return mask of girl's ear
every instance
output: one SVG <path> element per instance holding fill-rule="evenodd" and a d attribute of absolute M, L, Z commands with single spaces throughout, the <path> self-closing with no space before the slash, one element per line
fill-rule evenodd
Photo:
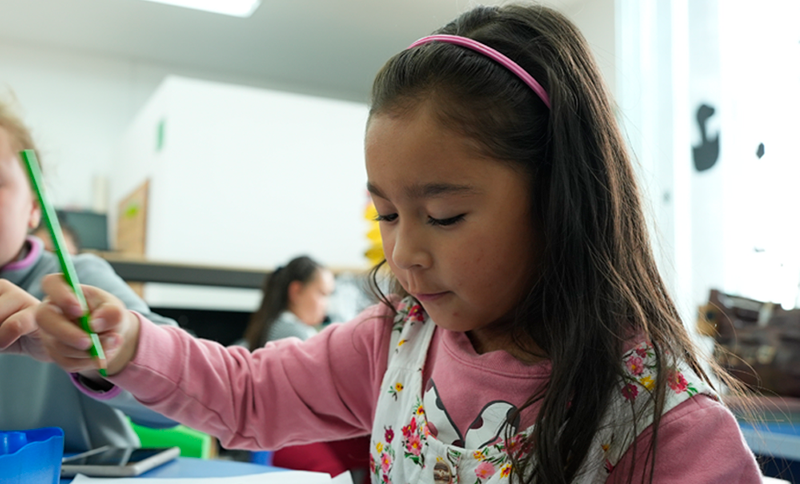
<path fill-rule="evenodd" d="M 32 208 L 29 218 L 28 224 L 30 231 L 35 229 L 40 225 L 42 215 L 42 211 L 40 206 L 38 200 L 34 197 Z"/>
<path fill-rule="evenodd" d="M 288 287 L 288 291 L 287 298 L 290 306 L 294 304 L 299 296 L 304 286 L 302 282 L 298 280 L 295 280 L 290 283 Z"/>

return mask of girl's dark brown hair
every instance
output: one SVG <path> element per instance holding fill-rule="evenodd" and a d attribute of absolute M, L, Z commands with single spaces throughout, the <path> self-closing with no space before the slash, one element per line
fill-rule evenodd
<path fill-rule="evenodd" d="M 529 398 L 523 408 L 541 401 L 534 431 L 522 448 L 532 449 L 529 455 L 513 455 L 515 480 L 534 483 L 570 483 L 576 478 L 622 373 L 623 345 L 637 335 L 647 338 L 655 347 L 658 375 L 651 398 L 656 417 L 647 455 L 649 474 L 640 480 L 652 480 L 660 417 L 664 407 L 667 369 L 678 357 L 710 384 L 658 270 L 651 249 L 634 172 L 598 69 L 580 32 L 563 15 L 544 6 L 476 7 L 435 33 L 470 37 L 511 57 L 545 87 L 553 106 L 549 110 L 529 87 L 500 65 L 482 55 L 451 44 L 435 42 L 401 52 L 389 60 L 374 80 L 370 115 L 402 116 L 424 104 L 436 115 L 443 126 L 473 140 L 488 157 L 513 164 L 529 174 L 532 216 L 545 246 L 535 281 L 515 312 L 514 337 L 524 351 L 524 342 L 533 339 L 551 361 L 552 371 L 548 387 Z M 634 480 L 632 465 L 626 479 Z"/>
<path fill-rule="evenodd" d="M 270 328 L 282 313 L 289 308 L 289 287 L 292 282 L 298 281 L 305 285 L 311 282 L 322 267 L 319 263 L 306 256 L 301 256 L 291 260 L 286 266 L 278 268 L 266 277 L 262 289 L 262 299 L 260 307 L 251 317 L 245 332 L 245 338 L 251 351 L 263 346 L 267 342 L 267 338 Z"/>

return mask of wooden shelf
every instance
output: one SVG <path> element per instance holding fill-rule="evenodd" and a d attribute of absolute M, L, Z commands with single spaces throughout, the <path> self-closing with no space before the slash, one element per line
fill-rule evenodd
<path fill-rule="evenodd" d="M 112 252 L 96 252 L 97 255 L 108 261 L 119 276 L 127 282 L 145 282 L 179 284 L 241 288 L 251 288 L 260 289 L 266 276 L 271 273 L 272 269 L 254 269 L 149 261 L 136 256 L 129 256 Z M 330 268 L 334 274 L 346 272 L 355 273 L 366 273 L 366 268 Z"/>
<path fill-rule="evenodd" d="M 145 282 L 179 284 L 260 289 L 269 270 L 260 270 L 214 266 L 208 266 L 174 263 L 150 261 L 139 258 L 112 253 L 96 253 L 101 257 L 108 261 L 119 276 L 127 282 Z"/>

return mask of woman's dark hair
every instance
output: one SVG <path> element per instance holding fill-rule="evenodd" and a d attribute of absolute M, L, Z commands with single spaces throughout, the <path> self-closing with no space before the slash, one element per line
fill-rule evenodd
<path fill-rule="evenodd" d="M 286 266 L 279 267 L 265 278 L 262 290 L 263 295 L 260 307 L 251 317 L 245 332 L 245 337 L 251 351 L 261 347 L 266 343 L 270 328 L 281 314 L 288 309 L 289 301 L 288 296 L 290 283 L 298 281 L 305 285 L 312 281 L 322 266 L 308 256 L 301 256 L 291 260 Z"/>
<path fill-rule="evenodd" d="M 652 253 L 634 171 L 615 118 L 603 80 L 582 35 L 570 21 L 556 11 L 540 6 L 476 7 L 435 33 L 470 37 L 511 57 L 545 87 L 553 107 L 549 110 L 530 88 L 499 64 L 478 53 L 449 43 L 433 42 L 397 54 L 379 71 L 373 86 L 370 116 L 404 116 L 424 106 L 447 129 L 474 140 L 487 157 L 507 162 L 528 174 L 534 226 L 540 227 L 544 246 L 533 284 L 515 311 L 513 327 L 515 341 L 526 351 L 525 341 L 534 340 L 553 365 L 547 388 L 531 396 L 520 411 L 536 402 L 541 403 L 533 432 L 521 448 L 532 449 L 528 455 L 512 455 L 515 480 L 534 483 L 572 483 L 587 456 L 593 438 L 623 375 L 622 360 L 625 343 L 640 335 L 654 344 L 658 375 L 651 399 L 655 417 L 648 455 L 650 473 L 640 479 L 652 481 L 659 422 L 664 407 L 667 370 L 677 357 L 711 385 L 656 266 Z M 378 289 L 379 266 L 373 269 L 373 290 Z M 627 480 L 634 479 L 632 465 Z"/>

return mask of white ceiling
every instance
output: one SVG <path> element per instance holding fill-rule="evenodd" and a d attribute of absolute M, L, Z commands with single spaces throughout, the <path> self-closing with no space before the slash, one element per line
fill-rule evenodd
<path fill-rule="evenodd" d="M 472 0 L 265 0 L 251 18 L 243 19 L 137 0 L 0 0 L 0 41 L 50 46 L 127 59 L 135 59 L 169 66 L 223 73 L 289 87 L 294 90 L 366 102 L 373 75 L 389 57 L 415 40 L 439 27 L 476 3 Z M 561 9 L 578 0 L 550 0 L 543 2 Z M 498 4 L 501 0 L 485 0 L 486 4 Z"/>

